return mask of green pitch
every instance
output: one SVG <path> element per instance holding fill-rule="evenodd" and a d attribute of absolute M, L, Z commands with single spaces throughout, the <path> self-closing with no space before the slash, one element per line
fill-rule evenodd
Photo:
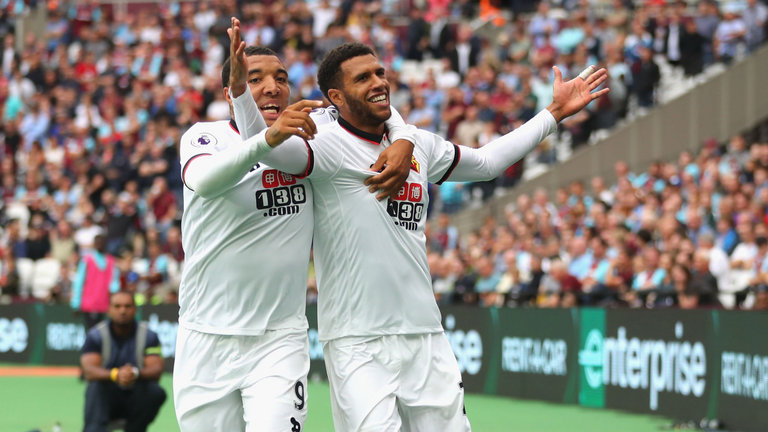
<path fill-rule="evenodd" d="M 672 422 L 662 418 L 571 406 L 476 395 L 466 395 L 466 409 L 474 431 L 483 432 L 507 432 L 511 431 L 536 432 L 636 432 L 656 431 Z M 4 377 L 0 378 L 0 431 L 5 432 L 50 432 L 57 421 L 61 426 L 62 432 L 74 432 L 82 430 L 83 403 L 85 384 L 74 377 Z M 304 430 L 308 432 L 333 432 L 328 386 L 324 383 L 309 383 L 308 417 Z M 164 375 L 161 383 L 168 393 L 168 398 L 155 422 L 150 427 L 149 432 L 178 432 L 173 406 L 170 375 Z"/>

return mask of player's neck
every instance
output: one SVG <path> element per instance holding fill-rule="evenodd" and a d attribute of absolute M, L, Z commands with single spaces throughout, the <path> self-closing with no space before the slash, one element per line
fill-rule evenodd
<path fill-rule="evenodd" d="M 376 128 L 369 126 L 365 128 L 359 126 L 360 122 L 354 123 L 341 115 L 338 119 L 339 125 L 352 134 L 369 141 L 380 143 L 386 130 L 386 126 L 383 122 L 380 127 Z"/>
<path fill-rule="evenodd" d="M 113 333 L 118 337 L 123 338 L 131 335 L 133 331 L 135 324 L 135 320 L 128 323 L 123 324 L 119 324 L 113 321 L 111 324 Z"/>
<path fill-rule="evenodd" d="M 368 134 L 379 135 L 383 135 L 386 130 L 386 126 L 384 122 L 371 119 L 362 118 L 354 112 L 340 112 L 340 119 L 344 119 L 345 122 L 358 130 Z"/>

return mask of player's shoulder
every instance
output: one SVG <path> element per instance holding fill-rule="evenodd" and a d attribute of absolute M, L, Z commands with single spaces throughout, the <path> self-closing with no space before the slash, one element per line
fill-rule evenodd
<path fill-rule="evenodd" d="M 198 122 L 193 125 L 182 135 L 181 144 L 200 148 L 215 147 L 230 134 L 231 125 L 227 120 L 211 122 Z"/>
<path fill-rule="evenodd" d="M 327 106 L 329 107 L 316 108 L 311 111 L 310 116 L 317 126 L 319 126 L 336 122 L 339 116 L 339 113 L 336 107 L 332 106 Z"/>
<path fill-rule="evenodd" d="M 423 129 L 416 128 L 414 132 L 413 136 L 416 142 L 413 144 L 420 146 L 431 146 L 446 141 L 444 138 L 437 134 Z"/>

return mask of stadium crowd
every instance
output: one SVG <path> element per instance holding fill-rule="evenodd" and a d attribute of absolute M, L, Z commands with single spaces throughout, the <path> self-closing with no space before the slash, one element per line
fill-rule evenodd
<path fill-rule="evenodd" d="M 609 69 L 611 93 L 560 126 L 575 147 L 586 142 L 594 131 L 611 128 L 636 107 L 649 108 L 659 100 L 660 63 L 694 77 L 716 62 L 727 64 L 764 42 L 767 7 L 757 0 L 723 5 L 707 0 L 698 3 L 565 0 L 560 2 L 439 0 L 158 2 L 155 6 L 123 7 L 92 0 L 74 3 L 49 1 L 45 32 L 30 32 L 17 41 L 14 31 L 20 16 L 39 2 L 0 1 L 0 34 L 4 35 L 0 79 L 0 179 L 2 230 L 0 237 L 0 287 L 4 301 L 40 300 L 67 303 L 79 257 L 93 248 L 96 236 L 104 236 L 107 253 L 117 257 L 121 289 L 137 293 L 140 302 L 174 302 L 184 255 L 180 240 L 181 190 L 178 148 L 180 135 L 196 121 L 228 119 L 229 108 L 221 90 L 221 66 L 228 53 L 230 16 L 241 17 L 245 42 L 274 48 L 286 63 L 294 99 L 322 97 L 315 81 L 318 62 L 331 47 L 356 39 L 374 46 L 388 69 L 392 103 L 410 123 L 441 134 L 461 145 L 480 146 L 529 119 L 551 101 L 553 64 L 571 77 L 592 63 Z M 720 296 L 716 293 L 740 291 L 748 285 L 759 287 L 746 303 L 763 304 L 768 269 L 765 218 L 768 199 L 768 145 L 735 136 L 727 146 L 707 143 L 698 155 L 683 154 L 678 162 L 659 162 L 640 174 L 631 174 L 624 163 L 617 166 L 618 184 L 593 179 L 591 195 L 578 182 L 558 192 L 552 201 L 543 193 L 520 197 L 504 221 L 489 221 L 483 229 L 460 242 L 448 215 L 465 207 L 470 196 L 489 198 L 497 188 L 516 184 L 528 164 L 555 164 L 560 156 L 548 141 L 494 182 L 465 185 L 450 182 L 433 191 L 432 225 L 428 238 L 436 295 L 445 303 L 565 306 L 576 303 L 648 306 L 736 304 L 735 295 Z M 50 283 L 22 283 L 31 273 L 44 274 L 42 262 L 56 262 L 47 269 Z"/>
<path fill-rule="evenodd" d="M 747 137 L 738 134 L 722 145 L 709 139 L 697 153 L 683 152 L 676 161 L 654 163 L 641 173 L 631 173 L 624 161 L 615 164 L 616 184 L 607 184 L 602 177 L 592 178 L 589 187 L 578 181 L 557 190 L 553 199 L 542 189 L 530 195 L 522 194 L 505 210 L 505 220 L 487 219 L 481 228 L 462 240 L 447 215 L 441 213 L 428 230 L 428 245 L 435 290 L 440 302 L 447 304 L 471 302 L 483 305 L 559 307 L 578 305 L 600 305 L 610 307 L 686 308 L 711 307 L 768 309 L 768 123 L 757 128 Z"/>

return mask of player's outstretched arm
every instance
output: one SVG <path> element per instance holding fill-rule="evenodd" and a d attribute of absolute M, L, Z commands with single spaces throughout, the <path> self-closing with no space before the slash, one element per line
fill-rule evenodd
<path fill-rule="evenodd" d="M 380 173 L 367 178 L 365 182 L 371 193 L 377 193 L 376 199 L 381 200 L 389 197 L 394 198 L 397 194 L 409 175 L 414 146 L 414 136 L 415 128 L 407 125 L 395 108 L 391 106 L 391 116 L 386 122 L 392 144 L 380 154 L 377 160 L 371 168 L 372 171 Z"/>
<path fill-rule="evenodd" d="M 187 188 L 204 198 L 213 198 L 228 190 L 235 185 L 267 154 L 273 149 L 265 143 L 251 142 L 246 141 L 237 146 L 231 146 L 223 151 L 215 153 L 201 153 L 191 156 L 185 155 L 185 149 L 195 149 L 194 142 L 205 132 L 194 127 L 183 135 L 181 145 L 182 161 L 187 160 L 182 166 L 182 179 Z"/>
<path fill-rule="evenodd" d="M 226 191 L 239 182 L 251 169 L 255 165 L 264 160 L 271 166 L 288 173 L 304 173 L 308 164 L 308 152 L 303 140 L 312 139 L 317 130 L 308 113 L 314 108 L 323 104 L 319 101 L 301 101 L 285 109 L 270 128 L 243 142 L 243 145 L 231 147 L 225 151 L 213 154 L 203 154 L 189 159 L 182 171 L 182 178 L 186 186 L 204 198 L 212 198 Z M 273 158 L 268 157 L 273 148 L 294 135 L 298 136 L 297 140 L 280 152 Z M 193 146 L 190 140 L 195 140 L 199 131 L 191 128 L 182 138 L 182 151 Z"/>
<path fill-rule="evenodd" d="M 496 178 L 506 169 L 529 153 L 547 136 L 556 130 L 557 123 L 587 106 L 590 102 L 607 93 L 608 88 L 595 91 L 607 78 L 606 69 L 601 69 L 583 78 L 584 73 L 564 83 L 559 68 L 555 67 L 555 76 L 553 102 L 544 110 L 520 127 L 478 149 L 460 146 L 461 157 L 449 179 L 453 181 L 476 181 Z"/>
<path fill-rule="evenodd" d="M 300 175 L 304 175 L 307 171 L 309 164 L 309 150 L 305 141 L 311 140 L 317 132 L 316 126 L 310 115 L 311 110 L 322 106 L 322 102 L 313 100 L 302 100 L 286 108 L 269 128 L 252 137 L 245 141 L 246 147 L 255 146 L 261 148 L 265 147 L 271 150 L 264 155 L 262 160 L 271 167 L 276 168 L 286 173 Z"/>
<path fill-rule="evenodd" d="M 237 18 L 231 17 L 231 27 L 227 31 L 230 38 L 230 63 L 229 86 L 228 90 L 235 110 L 235 121 L 238 126 L 242 139 L 246 139 L 258 133 L 267 127 L 254 99 L 248 90 L 247 83 L 248 69 L 245 51 L 246 44 L 241 38 L 240 22 Z"/>

